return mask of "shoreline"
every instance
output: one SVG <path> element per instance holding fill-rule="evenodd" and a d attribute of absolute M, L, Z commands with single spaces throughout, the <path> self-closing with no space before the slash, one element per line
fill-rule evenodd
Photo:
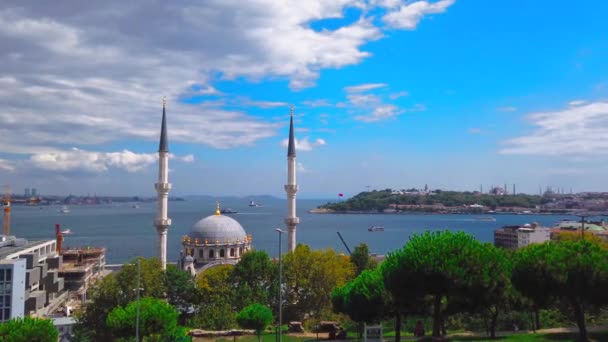
<path fill-rule="evenodd" d="M 313 209 L 306 211 L 311 214 L 327 214 L 350 215 L 482 215 L 486 216 L 501 215 L 535 216 L 538 215 L 552 215 L 571 216 L 575 213 L 564 213 L 542 212 L 521 213 L 517 212 L 499 212 L 489 213 L 485 212 L 481 213 L 451 212 L 445 213 L 434 212 L 418 211 L 385 212 L 371 211 L 337 211 L 329 209 Z"/>

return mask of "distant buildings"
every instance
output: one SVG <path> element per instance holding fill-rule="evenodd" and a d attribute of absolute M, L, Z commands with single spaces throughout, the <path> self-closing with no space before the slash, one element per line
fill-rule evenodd
<path fill-rule="evenodd" d="M 551 239 L 551 229 L 542 227 L 537 224 L 527 224 L 520 226 L 506 226 L 494 231 L 494 242 L 495 246 L 510 249 L 516 249 L 524 247 L 534 243 L 542 243 Z"/>

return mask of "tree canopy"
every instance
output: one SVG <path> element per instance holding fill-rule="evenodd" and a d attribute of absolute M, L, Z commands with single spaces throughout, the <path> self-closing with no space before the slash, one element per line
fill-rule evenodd
<path fill-rule="evenodd" d="M 125 307 L 119 306 L 113 309 L 107 317 L 106 322 L 110 333 L 113 339 L 128 338 L 135 336 L 138 305 L 139 307 L 139 329 L 141 337 L 152 337 L 162 341 L 190 341 L 187 337 L 184 329 L 178 326 L 178 312 L 169 304 L 162 300 L 149 297 L 147 297 L 130 303 Z"/>
<path fill-rule="evenodd" d="M 29 317 L 25 317 L 23 318 L 13 318 L 6 322 L 0 324 L 0 341 L 21 342 L 56 342 L 58 339 L 58 332 L 51 320 Z"/>
<path fill-rule="evenodd" d="M 255 330 L 259 341 L 261 341 L 261 334 L 264 330 L 273 320 L 272 311 L 267 307 L 260 304 L 256 303 L 245 307 L 239 313 L 236 318 L 239 325 L 246 329 L 251 329 Z"/>

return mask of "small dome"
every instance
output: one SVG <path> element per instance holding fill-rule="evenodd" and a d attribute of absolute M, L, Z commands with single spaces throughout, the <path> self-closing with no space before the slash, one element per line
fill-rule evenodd
<path fill-rule="evenodd" d="M 237 239 L 242 242 L 247 240 L 247 234 L 241 225 L 235 220 L 227 216 L 215 214 L 202 219 L 195 224 L 190 231 L 189 236 L 192 240 L 197 239 L 203 244 L 206 240 L 209 244 L 213 244 L 217 241 L 221 244 L 225 244 L 227 240 L 231 243 L 235 243 Z"/>

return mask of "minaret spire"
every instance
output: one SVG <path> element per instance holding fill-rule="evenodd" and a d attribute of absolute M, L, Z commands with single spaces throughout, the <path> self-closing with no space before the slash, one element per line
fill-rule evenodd
<path fill-rule="evenodd" d="M 288 181 L 284 188 L 287 194 L 288 209 L 287 216 L 284 221 L 288 229 L 288 252 L 294 252 L 296 245 L 296 227 L 299 222 L 299 219 L 296 215 L 296 193 L 298 192 L 299 188 L 296 182 L 296 148 L 295 143 L 293 123 L 294 107 L 291 105 L 290 112 L 290 122 L 289 139 L 287 155 L 288 167 Z"/>
<path fill-rule="evenodd" d="M 163 270 L 166 269 L 167 255 L 167 233 L 168 229 L 171 224 L 171 219 L 168 218 L 168 194 L 172 186 L 168 181 L 168 161 L 169 157 L 167 131 L 166 116 L 166 98 L 163 96 L 163 108 L 161 130 L 159 148 L 159 161 L 158 182 L 154 185 L 157 192 L 157 201 L 158 205 L 156 217 L 154 221 L 158 236 L 158 257 L 161 262 Z"/>

